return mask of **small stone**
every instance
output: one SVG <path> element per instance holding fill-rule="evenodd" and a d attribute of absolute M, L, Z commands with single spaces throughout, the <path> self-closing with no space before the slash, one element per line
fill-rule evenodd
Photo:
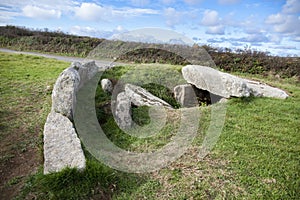
<path fill-rule="evenodd" d="M 101 82 L 101 86 L 103 90 L 104 91 L 108 93 L 112 93 L 113 89 L 113 85 L 111 81 L 108 79 L 102 79 Z"/>

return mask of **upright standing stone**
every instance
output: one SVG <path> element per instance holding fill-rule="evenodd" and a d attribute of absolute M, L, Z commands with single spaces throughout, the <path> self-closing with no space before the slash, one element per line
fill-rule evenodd
<path fill-rule="evenodd" d="M 80 77 L 78 72 L 75 68 L 71 67 L 66 69 L 60 74 L 54 86 L 52 94 L 52 111 L 54 111 L 63 115 L 67 117 L 71 120 L 73 120 L 74 104 L 75 106 L 76 98 L 76 92 L 78 88 L 80 80 Z"/>
<path fill-rule="evenodd" d="M 184 84 L 186 85 L 179 85 L 174 88 L 174 96 L 177 101 L 178 102 L 179 102 L 182 107 L 194 107 L 199 105 L 197 98 L 197 97 L 194 90 L 192 86 L 188 84 Z"/>
<path fill-rule="evenodd" d="M 57 172 L 66 167 L 76 168 L 81 169 L 85 169 L 85 157 L 80 142 L 72 122 L 74 113 L 76 108 L 76 96 L 79 89 L 99 72 L 100 68 L 94 62 L 90 62 L 83 64 L 74 61 L 71 66 L 63 71 L 58 78 L 54 86 L 52 94 L 52 108 L 50 113 L 47 118 L 44 128 L 44 173 Z"/>
<path fill-rule="evenodd" d="M 44 174 L 47 174 L 51 172 L 57 172 L 62 170 L 63 168 L 68 167 L 72 168 L 75 167 L 81 170 L 85 168 L 85 157 L 81 145 L 79 138 L 78 138 L 72 123 L 68 118 L 59 113 L 54 112 L 50 112 L 47 118 L 44 128 Z"/>
<path fill-rule="evenodd" d="M 126 94 L 124 93 L 126 92 L 122 92 L 117 95 L 116 105 L 114 113 L 116 121 L 116 122 L 121 129 L 125 129 L 130 128 L 132 124 L 131 111 L 131 104 L 130 100 Z"/>

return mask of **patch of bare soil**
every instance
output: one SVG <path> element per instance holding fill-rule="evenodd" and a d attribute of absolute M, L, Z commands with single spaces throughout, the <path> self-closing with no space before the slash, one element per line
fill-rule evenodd
<path fill-rule="evenodd" d="M 1 162 L 0 169 L 1 180 L 0 181 L 0 199 L 11 199 L 17 195 L 18 195 L 28 175 L 36 171 L 38 165 L 37 158 L 37 153 L 35 149 L 30 149 L 20 154 L 19 153 L 15 153 L 13 158 L 10 159 L 3 162 Z"/>
<path fill-rule="evenodd" d="M 27 126 L 25 123 L 18 128 L 11 128 L 17 124 L 12 120 L 17 118 L 17 113 L 11 112 L 4 116 L 1 116 L 1 120 L 11 120 L 13 123 L 9 123 L 12 127 L 1 126 L 0 129 L 0 181 L 0 199 L 7 200 L 12 199 L 18 195 L 25 182 L 26 178 L 32 173 L 36 172 L 38 166 L 40 162 L 40 157 L 35 142 L 38 137 L 38 130 L 34 130 L 34 134 L 28 132 Z"/>

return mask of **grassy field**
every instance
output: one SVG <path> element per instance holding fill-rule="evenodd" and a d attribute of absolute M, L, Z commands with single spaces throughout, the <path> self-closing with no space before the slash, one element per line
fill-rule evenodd
<path fill-rule="evenodd" d="M 263 81 L 286 90 L 292 96 L 285 100 L 265 98 L 253 98 L 231 99 L 227 105 L 226 121 L 219 140 L 211 153 L 203 159 L 198 159 L 198 154 L 209 123 L 211 106 L 205 106 L 199 109 L 201 113 L 200 128 L 193 144 L 182 157 L 163 169 L 152 173 L 140 174 L 126 173 L 114 170 L 97 161 L 87 151 L 87 169 L 83 172 L 79 172 L 73 169 L 66 169 L 58 174 L 42 175 L 42 137 L 43 126 L 51 105 L 51 93 L 52 87 L 58 75 L 69 63 L 33 56 L 0 53 L 0 76 L 1 80 L 0 91 L 0 136 L 1 158 L 0 162 L 1 184 L 0 199 L 9 199 L 14 196 L 18 199 L 300 199 L 300 90 L 300 85 L 296 78 L 282 79 L 271 77 L 262 77 L 258 75 L 237 74 L 246 77 Z M 170 119 L 166 128 L 152 140 L 147 141 L 129 137 L 119 130 L 112 118 L 108 118 L 102 122 L 107 135 L 114 143 L 125 148 L 140 151 L 146 147 L 150 149 L 156 149 L 168 141 L 176 127 L 176 120 Z M 101 101 L 106 101 L 108 97 L 102 93 Z M 139 116 L 139 109 L 135 112 Z"/>
<path fill-rule="evenodd" d="M 69 65 L 68 63 L 47 59 L 41 57 L 0 53 L 0 144 L 0 171 L 1 175 L 0 182 L 0 199 L 8 199 L 18 191 L 23 184 L 29 173 L 35 172 L 42 162 L 42 132 L 46 117 L 50 109 L 51 101 L 51 95 L 52 87 L 57 77 L 61 71 Z"/>

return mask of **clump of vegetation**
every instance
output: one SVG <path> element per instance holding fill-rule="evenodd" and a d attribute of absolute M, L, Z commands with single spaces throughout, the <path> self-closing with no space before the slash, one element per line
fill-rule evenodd
<path fill-rule="evenodd" d="M 207 50 L 211 56 L 217 67 L 225 71 L 230 72 L 235 72 L 255 74 L 261 74 L 265 76 L 271 75 L 275 75 L 279 76 L 283 78 L 290 77 L 298 77 L 300 81 L 300 57 L 288 57 L 270 56 L 268 52 L 263 52 L 252 50 L 248 48 L 242 49 L 237 50 L 237 53 L 232 52 L 229 48 L 224 50 L 215 48 L 208 46 L 202 46 Z"/>
<path fill-rule="evenodd" d="M 76 36 L 63 33 L 58 31 L 52 32 L 47 29 L 41 30 L 31 30 L 21 27 L 23 28 L 12 26 L 6 26 L 4 27 L 0 27 L 0 47 L 5 48 L 9 48 L 17 50 L 26 51 L 36 51 L 52 53 L 60 54 L 64 55 L 73 56 L 86 57 L 90 51 L 97 47 L 103 40 L 103 39 L 92 38 L 88 37 Z"/>

